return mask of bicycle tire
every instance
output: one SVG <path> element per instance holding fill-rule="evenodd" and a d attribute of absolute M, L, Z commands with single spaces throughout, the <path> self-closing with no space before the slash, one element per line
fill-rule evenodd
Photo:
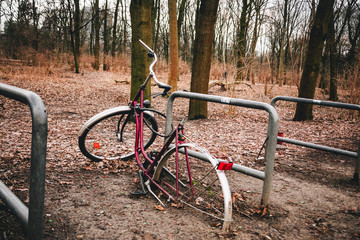
<path fill-rule="evenodd" d="M 209 154 L 205 154 L 209 161 L 199 161 L 200 159 L 189 156 L 190 169 L 191 177 L 193 184 L 194 195 L 192 195 L 187 166 L 182 165 L 184 164 L 186 156 L 184 153 L 179 153 L 178 170 L 178 182 L 180 194 L 176 196 L 176 172 L 175 168 L 176 160 L 176 148 L 172 147 L 163 155 L 158 164 L 153 175 L 153 179 L 166 191 L 171 194 L 174 201 L 189 206 L 218 219 L 222 220 L 222 230 L 229 230 L 230 224 L 232 220 L 232 202 L 230 188 L 224 171 L 220 170 L 217 170 L 218 161 Z M 179 151 L 194 148 L 193 144 L 186 143 L 178 146 Z M 171 172 L 173 176 L 168 173 Z"/>
<path fill-rule="evenodd" d="M 86 157 L 93 161 L 98 162 L 105 159 L 110 160 L 115 160 L 119 159 L 123 160 L 127 160 L 135 156 L 134 150 L 135 146 L 136 131 L 135 114 L 127 105 L 106 110 L 94 116 L 87 121 L 79 132 L 78 140 L 78 144 L 81 151 Z M 146 150 L 154 141 L 157 136 L 144 123 L 144 146 Z M 144 111 L 144 121 L 148 121 L 152 128 L 157 131 L 158 127 L 157 123 L 151 112 Z M 122 140 L 119 140 L 118 128 L 120 129 Z M 126 126 L 122 125 L 127 118 Z"/>

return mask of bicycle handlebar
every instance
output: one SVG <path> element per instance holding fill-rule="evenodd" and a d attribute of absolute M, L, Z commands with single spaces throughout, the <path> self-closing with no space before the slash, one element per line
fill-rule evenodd
<path fill-rule="evenodd" d="M 150 74 L 151 76 L 158 85 L 158 87 L 164 89 L 164 91 L 162 95 L 164 96 L 171 90 L 171 86 L 167 84 L 163 83 L 158 80 L 154 71 L 153 72 L 153 67 L 157 61 L 157 57 L 154 51 L 141 40 L 139 38 L 139 42 L 149 51 L 148 53 L 149 57 L 153 57 L 154 59 L 149 68 Z"/>

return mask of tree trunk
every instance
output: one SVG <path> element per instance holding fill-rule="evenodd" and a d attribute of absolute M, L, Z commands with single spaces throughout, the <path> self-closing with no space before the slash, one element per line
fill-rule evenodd
<path fill-rule="evenodd" d="M 112 32 L 112 40 L 111 53 L 113 60 L 115 56 L 116 54 L 116 50 L 117 40 L 117 28 L 118 14 L 119 4 L 121 0 L 117 0 L 115 9 L 114 16 Z"/>
<path fill-rule="evenodd" d="M 75 73 L 79 73 L 79 68 L 80 48 L 80 15 L 79 0 L 74 0 L 75 8 L 74 27 L 74 31 L 73 28 L 72 23 L 73 21 L 71 11 L 71 7 L 70 0 L 68 0 L 69 17 L 70 27 L 69 25 L 70 30 L 71 46 L 73 54 L 74 60 Z"/>
<path fill-rule="evenodd" d="M 277 79 L 278 77 L 278 82 L 279 86 L 282 86 L 284 81 L 284 60 L 285 52 L 284 48 L 285 42 L 285 38 L 287 30 L 288 8 L 288 0 L 285 0 L 284 3 L 283 23 L 280 39 L 281 37 L 280 44 L 280 54 L 279 59 L 278 74 Z"/>
<path fill-rule="evenodd" d="M 332 14 L 331 19 L 329 25 L 328 39 L 326 40 L 329 42 L 330 58 L 330 94 L 329 99 L 335 101 L 339 100 L 338 99 L 337 90 L 337 69 L 336 44 L 335 39 L 334 18 L 334 14 Z"/>
<path fill-rule="evenodd" d="M 94 20 L 92 20 L 90 24 L 91 24 L 90 36 L 88 37 L 90 38 L 89 41 L 89 51 L 91 56 L 95 55 L 94 54 L 94 32 L 95 34 Z M 93 13 L 94 15 L 94 12 Z"/>
<path fill-rule="evenodd" d="M 334 0 L 320 0 L 317 9 L 313 25 L 310 34 L 309 44 L 307 50 L 306 59 L 304 63 L 304 67 L 301 79 L 299 91 L 299 97 L 313 99 L 314 98 L 317 79 L 318 77 L 324 41 L 327 31 L 331 14 L 333 10 Z M 310 120 L 313 118 L 312 111 L 312 105 L 301 103 L 297 103 L 296 111 L 294 119 L 295 121 L 299 121 Z"/>
<path fill-rule="evenodd" d="M 95 0 L 95 19 L 94 17 L 95 24 L 94 22 L 95 30 L 95 40 L 94 53 L 95 59 L 94 68 L 95 70 L 99 70 L 100 64 L 100 17 L 99 4 L 99 0 Z"/>
<path fill-rule="evenodd" d="M 153 39 L 155 40 L 153 40 L 155 44 L 154 43 L 154 51 L 157 52 L 158 46 L 158 44 L 156 44 L 158 42 L 160 31 L 161 25 L 160 27 L 161 22 L 160 17 L 160 0 L 156 0 L 155 4 L 155 8 L 157 12 L 156 26 L 154 30 L 153 29 L 154 34 Z"/>
<path fill-rule="evenodd" d="M 329 81 L 329 45 L 329 41 L 326 41 L 325 48 L 323 52 L 323 54 L 321 58 L 320 71 L 320 79 L 318 87 L 322 89 L 327 90 Z"/>
<path fill-rule="evenodd" d="M 103 70 L 105 71 L 109 70 L 109 66 L 107 62 L 108 48 L 108 18 L 108 0 L 105 1 L 104 17 L 104 21 L 103 38 L 104 43 L 103 52 Z"/>
<path fill-rule="evenodd" d="M 122 3 L 122 13 L 123 29 L 123 35 L 122 46 L 121 48 L 124 53 L 126 52 L 126 45 L 128 40 L 127 27 L 128 23 L 127 16 L 127 7 L 126 2 L 125 0 L 123 5 Z"/>
<path fill-rule="evenodd" d="M 240 25 L 239 29 L 237 31 L 237 44 L 238 42 L 237 51 L 237 65 L 236 82 L 240 82 L 243 79 L 245 70 L 245 55 L 247 39 L 246 40 L 247 33 L 248 21 L 246 18 L 250 4 L 249 2 L 248 4 L 248 0 L 242 0 L 243 4 L 240 19 L 239 25 Z"/>
<path fill-rule="evenodd" d="M 179 9 L 177 25 L 178 37 L 178 42 L 179 42 L 181 34 L 181 28 L 184 20 L 185 12 L 185 8 L 186 0 L 181 0 L 181 3 Z"/>
<path fill-rule="evenodd" d="M 348 41 L 350 44 L 350 48 L 347 54 L 346 58 L 347 64 L 348 64 L 350 69 L 349 70 L 351 71 L 355 64 L 357 55 L 357 49 L 359 44 L 360 32 L 360 20 L 359 15 L 356 16 L 355 12 L 359 12 L 355 10 L 360 8 L 358 1 L 354 0 L 356 1 L 349 3 L 349 7 L 347 11 L 349 12 L 349 18 L 347 19 L 348 35 Z M 350 6 L 354 4 L 355 4 L 356 8 L 350 7 Z"/>
<path fill-rule="evenodd" d="M 39 32 L 38 30 L 39 16 L 37 12 L 37 8 L 36 5 L 35 0 L 33 0 L 32 2 L 32 6 L 33 14 L 32 12 L 33 18 L 33 40 L 32 45 L 35 51 L 38 51 L 39 47 Z M 0 7 L 0 12 L 1 10 L 1 5 Z M 0 13 L 0 17 L 1 19 L 1 15 Z M 1 24 L 1 20 L 0 22 Z"/>
<path fill-rule="evenodd" d="M 212 47 L 214 36 L 214 32 L 218 6 L 220 0 L 207 0 L 205 1 L 201 1 L 200 9 L 199 9 L 196 26 L 196 34 L 194 46 L 192 69 L 191 88 L 191 92 L 195 92 L 207 94 L 208 92 L 208 87 L 210 72 L 212 53 Z M 207 118 L 207 102 L 195 100 L 191 100 L 189 110 L 189 119 Z"/>
<path fill-rule="evenodd" d="M 81 24 L 80 15 L 80 11 L 79 0 L 74 0 L 75 6 L 74 23 L 75 47 L 75 53 L 77 61 L 75 68 L 76 69 L 76 73 L 79 73 L 80 57 L 80 28 Z"/>
<path fill-rule="evenodd" d="M 168 83 L 172 88 L 172 92 L 176 91 L 177 90 L 178 70 L 179 66 L 178 55 L 178 35 L 177 26 L 176 5 L 176 0 L 168 0 L 169 17 L 170 35 L 170 49 L 169 74 Z"/>
<path fill-rule="evenodd" d="M 153 43 L 152 42 L 153 38 L 152 34 L 151 13 L 153 6 L 153 0 L 132 0 L 130 6 L 131 25 L 132 31 L 131 61 L 131 91 L 130 98 L 133 99 L 140 88 L 145 79 L 148 74 L 148 67 L 151 61 L 144 50 L 143 46 L 139 43 L 139 39 L 145 42 L 148 46 L 153 47 Z M 151 94 L 150 81 L 145 92 L 146 96 Z"/>
<path fill-rule="evenodd" d="M 260 31 L 261 23 L 261 9 L 264 4 L 264 2 L 259 1 L 255 1 L 255 21 L 253 31 L 253 35 L 251 43 L 250 51 L 250 64 L 248 70 L 248 75 L 247 73 L 248 80 L 250 80 L 252 84 L 255 84 L 254 66 L 255 60 L 255 50 L 259 35 L 258 32 Z"/>

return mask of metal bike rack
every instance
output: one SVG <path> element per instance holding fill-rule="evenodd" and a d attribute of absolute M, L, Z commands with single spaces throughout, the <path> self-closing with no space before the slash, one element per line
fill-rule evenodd
<path fill-rule="evenodd" d="M 170 95 L 167 103 L 166 122 L 165 131 L 167 136 L 170 133 L 172 120 L 173 104 L 175 98 L 184 98 L 207 101 L 217 103 L 237 106 L 256 109 L 268 111 L 269 115 L 268 128 L 267 132 L 268 140 L 265 153 L 266 165 L 264 172 L 254 169 L 242 166 L 238 164 L 233 164 L 232 170 L 246 174 L 264 181 L 261 202 L 262 205 L 268 205 L 272 182 L 272 177 L 273 173 L 277 139 L 279 117 L 274 107 L 267 103 L 245 100 L 225 97 L 203 94 L 190 92 L 176 91 Z M 202 159 L 206 159 L 206 157 L 201 153 L 194 151 L 189 151 L 189 155 Z"/>
<path fill-rule="evenodd" d="M 0 83 L 0 94 L 6 97 L 19 101 L 28 105 L 31 109 L 32 121 L 32 133 L 31 156 L 30 178 L 29 199 L 29 207 L 28 209 L 20 199 L 12 192 L 7 187 L 1 180 L 0 183 L 0 198 L 20 220 L 27 232 L 27 238 L 33 240 L 38 239 L 42 239 L 43 233 L 44 196 L 45 192 L 45 176 L 46 156 L 47 134 L 47 115 L 44 103 L 38 95 L 32 92 L 12 86 L 6 84 Z"/>
<path fill-rule="evenodd" d="M 358 151 L 356 152 L 349 151 L 330 147 L 301 141 L 280 137 L 278 137 L 278 140 L 284 142 L 309 148 L 330 152 L 356 158 L 356 164 L 354 174 L 353 181 L 359 182 L 360 166 L 360 141 L 359 139 Z M 302 98 L 295 97 L 281 96 L 277 96 L 271 100 L 271 106 L 275 106 L 276 102 L 280 100 L 292 102 L 298 102 L 316 105 L 326 106 L 330 107 L 346 109 L 355 110 L 360 111 L 360 105 L 351 104 L 336 102 L 318 100 Z"/>

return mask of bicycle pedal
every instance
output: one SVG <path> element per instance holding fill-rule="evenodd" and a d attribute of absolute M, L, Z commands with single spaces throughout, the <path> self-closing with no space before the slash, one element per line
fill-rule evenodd
<path fill-rule="evenodd" d="M 136 196 L 143 196 L 147 195 L 147 192 L 142 191 L 138 190 L 133 190 L 135 191 L 130 191 L 131 195 Z"/>
<path fill-rule="evenodd" d="M 135 190 L 130 192 L 132 195 L 137 196 L 142 196 L 147 194 L 147 192 L 145 188 L 144 181 L 144 174 L 142 170 L 141 169 L 138 173 L 139 177 L 139 181 L 141 188 L 141 190 Z"/>

